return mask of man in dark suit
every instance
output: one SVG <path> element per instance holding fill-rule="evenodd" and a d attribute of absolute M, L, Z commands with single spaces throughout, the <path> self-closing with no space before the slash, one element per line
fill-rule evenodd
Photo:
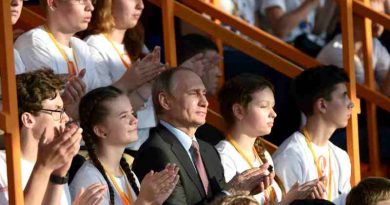
<path fill-rule="evenodd" d="M 234 191 L 251 191 L 259 185 L 266 167 L 252 169 L 239 175 L 234 178 L 226 185 L 223 170 L 218 153 L 211 145 L 195 137 L 195 133 L 198 127 L 204 124 L 206 118 L 208 103 L 206 96 L 206 90 L 202 81 L 195 73 L 190 70 L 181 68 L 175 68 L 163 72 L 156 80 L 153 86 L 152 91 L 153 102 L 160 121 L 157 127 L 151 130 L 149 138 L 140 148 L 133 164 L 133 170 L 141 180 L 146 174 L 152 170 L 157 171 L 163 170 L 167 163 L 174 163 L 179 166 L 180 179 L 172 194 L 164 204 L 190 204 L 204 204 L 211 200 L 216 196 L 222 193 L 228 193 Z"/>

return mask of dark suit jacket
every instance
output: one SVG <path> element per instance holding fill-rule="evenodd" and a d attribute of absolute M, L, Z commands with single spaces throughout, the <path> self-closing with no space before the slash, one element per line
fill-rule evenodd
<path fill-rule="evenodd" d="M 219 155 L 213 146 L 201 140 L 197 140 L 199 144 L 201 154 L 208 177 L 210 186 L 209 187 L 208 195 L 206 195 L 199 176 L 192 162 L 183 146 L 181 145 L 176 136 L 163 126 L 160 124 L 155 128 L 151 129 L 149 138 L 140 148 L 133 164 L 133 170 L 141 181 L 146 174 L 151 170 L 160 171 L 164 169 L 167 163 L 174 163 L 179 166 L 180 170 L 179 173 L 180 179 L 172 194 L 164 204 L 175 205 L 187 205 L 204 204 L 213 199 L 216 195 L 220 194 L 225 185 L 224 174 Z"/>

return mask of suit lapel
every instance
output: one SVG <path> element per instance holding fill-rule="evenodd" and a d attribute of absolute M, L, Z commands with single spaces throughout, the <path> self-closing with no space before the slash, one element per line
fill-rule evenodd
<path fill-rule="evenodd" d="M 196 186 L 196 187 L 201 195 L 205 196 L 206 195 L 201 181 L 199 176 L 195 168 L 193 163 L 189 157 L 187 152 L 174 135 L 168 130 L 163 126 L 160 124 L 159 126 L 160 134 L 165 140 L 171 144 L 171 149 L 184 169 L 187 174 L 191 180 Z"/>

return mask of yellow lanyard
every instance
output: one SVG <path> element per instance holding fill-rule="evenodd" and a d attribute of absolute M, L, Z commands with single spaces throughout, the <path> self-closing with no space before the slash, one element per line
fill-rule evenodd
<path fill-rule="evenodd" d="M 121 60 L 123 65 L 124 65 L 126 69 L 130 69 L 131 65 L 127 62 L 126 61 L 123 56 L 125 54 L 121 54 L 119 50 L 115 45 L 114 42 L 112 42 L 107 34 L 104 34 L 105 38 L 110 42 L 112 46 L 115 50 L 119 56 Z"/>
<path fill-rule="evenodd" d="M 78 71 L 78 67 L 77 56 L 75 51 L 73 47 L 72 48 L 71 46 L 74 59 L 76 66 L 76 68 L 73 63 L 66 54 L 62 47 L 60 46 L 58 42 L 53 35 L 47 26 L 48 25 L 44 25 L 44 27 L 45 31 L 46 31 L 53 42 L 61 54 L 66 62 L 67 62 L 68 72 L 71 76 L 72 76 L 76 75 Z"/>
<path fill-rule="evenodd" d="M 241 155 L 251 168 L 253 168 L 255 167 L 249 158 L 242 150 L 237 143 L 229 133 L 227 136 L 227 139 L 239 153 Z M 265 199 L 264 204 L 271 203 L 269 204 L 274 204 L 276 196 L 275 191 L 272 185 L 265 190 L 264 191 L 264 197 Z M 256 149 L 255 151 L 255 147 L 253 147 L 253 152 L 255 156 L 255 158 L 261 162 L 263 164 L 262 160 L 261 159 L 258 155 Z"/>
<path fill-rule="evenodd" d="M 128 192 L 126 197 L 126 195 L 119 186 L 116 181 L 114 176 L 107 170 L 103 164 L 102 165 L 105 172 L 109 177 L 111 181 L 114 186 L 115 189 L 119 194 L 123 204 L 126 205 L 132 205 L 134 201 L 133 199 L 130 191 L 131 189 L 125 173 L 121 167 L 121 170 L 125 177 L 126 184 L 128 188 Z"/>
<path fill-rule="evenodd" d="M 308 132 L 306 127 L 303 128 L 303 133 L 305 137 L 306 142 L 310 150 L 314 160 L 316 167 L 318 175 L 318 177 L 320 177 L 322 176 L 322 172 L 320 167 L 319 162 L 312 146 L 311 138 Z M 329 163 L 329 178 L 326 185 L 328 188 L 328 200 L 331 201 L 332 195 L 332 180 L 331 155 L 330 146 L 328 145 Z"/>

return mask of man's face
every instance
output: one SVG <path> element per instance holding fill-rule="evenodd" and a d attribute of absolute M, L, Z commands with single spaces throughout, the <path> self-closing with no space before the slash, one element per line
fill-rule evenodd
<path fill-rule="evenodd" d="M 40 137 L 44 135 L 47 143 L 53 140 L 53 138 L 57 136 L 60 130 L 64 130 L 66 124 L 69 120 L 69 118 L 65 112 L 61 114 L 61 112 L 64 108 L 63 107 L 63 102 L 61 98 L 59 93 L 57 91 L 57 96 L 53 99 L 47 99 L 42 102 L 42 110 L 37 113 L 35 117 L 35 123 L 32 129 L 34 137 Z"/>
<path fill-rule="evenodd" d="M 186 128 L 196 128 L 204 124 L 206 120 L 206 116 L 207 112 L 208 102 L 206 98 L 206 89 L 202 81 L 199 76 L 192 72 L 184 70 L 185 71 L 180 71 L 174 74 L 172 80 L 170 92 L 167 96 L 169 106 L 169 110 L 165 110 L 165 114 L 171 119 L 176 126 L 182 126 Z"/>
<path fill-rule="evenodd" d="M 326 111 L 324 114 L 324 118 L 329 122 L 335 125 L 336 128 L 342 128 L 347 126 L 349 118 L 350 118 L 352 109 L 354 105 L 353 104 L 349 98 L 347 92 L 347 88 L 345 83 L 340 83 L 335 85 L 335 89 L 331 94 L 331 100 L 327 101 L 326 99 L 325 102 Z"/>

